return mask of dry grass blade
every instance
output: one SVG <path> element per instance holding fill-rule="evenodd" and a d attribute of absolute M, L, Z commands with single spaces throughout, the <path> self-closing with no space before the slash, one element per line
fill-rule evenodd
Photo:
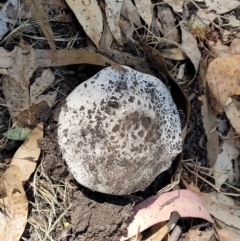
<path fill-rule="evenodd" d="M 198 165 L 197 165 L 191 160 L 186 160 L 182 162 L 184 169 L 189 173 L 195 176 L 195 183 L 197 186 L 198 180 L 199 179 L 200 179 L 205 183 L 206 183 L 213 188 L 219 193 L 227 196 L 238 197 L 240 196 L 240 189 L 231 185 L 228 183 L 224 183 L 227 187 L 232 189 L 233 192 L 227 191 L 229 192 L 224 192 L 218 189 L 220 188 L 216 187 L 217 186 L 212 183 L 215 181 L 211 182 L 208 180 L 209 178 L 214 179 L 212 175 L 208 174 L 209 173 L 213 173 L 213 169 L 212 168 L 202 167 Z M 218 172 L 223 174 L 227 174 L 230 172 L 219 170 L 215 170 L 215 172 Z"/>
<path fill-rule="evenodd" d="M 41 1 L 30 0 L 26 0 L 25 2 L 32 13 L 33 18 L 36 20 L 39 26 L 43 32 L 46 37 L 52 52 L 52 57 L 54 60 L 54 54 L 56 50 L 55 43 L 53 37 L 53 32 L 50 25 L 47 17 L 40 2 Z"/>
<path fill-rule="evenodd" d="M 74 187 L 71 186 L 67 181 L 63 182 L 56 181 L 49 178 L 43 167 L 41 163 L 34 175 L 34 180 L 31 186 L 33 187 L 34 193 L 35 202 L 31 203 L 32 207 L 32 211 L 29 218 L 28 222 L 34 229 L 32 238 L 43 241 L 47 241 L 66 240 L 66 237 L 72 235 L 67 233 L 66 229 L 64 227 L 63 223 L 68 212 L 72 206 L 72 196 Z M 55 233 L 54 230 L 60 230 L 60 233 Z"/>

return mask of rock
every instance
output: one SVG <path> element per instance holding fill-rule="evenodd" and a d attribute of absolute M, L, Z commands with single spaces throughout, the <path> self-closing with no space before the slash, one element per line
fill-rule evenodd
<path fill-rule="evenodd" d="M 149 186 L 156 176 L 169 168 L 174 158 L 182 151 L 181 124 L 177 108 L 166 86 L 158 79 L 152 76 L 138 72 L 128 67 L 124 66 L 125 71 L 119 71 L 109 67 L 104 69 L 91 78 L 81 84 L 67 97 L 66 102 L 62 107 L 59 118 L 58 140 L 64 158 L 71 172 L 78 182 L 92 190 L 110 194 L 121 195 L 129 194 L 144 189 Z"/>

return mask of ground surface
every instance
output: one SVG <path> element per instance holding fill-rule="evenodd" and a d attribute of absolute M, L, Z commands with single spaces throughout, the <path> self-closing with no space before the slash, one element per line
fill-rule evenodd
<path fill-rule="evenodd" d="M 131 209 L 134 204 L 149 196 L 154 195 L 163 187 L 170 182 L 170 179 L 174 170 L 173 168 L 158 176 L 154 182 L 143 192 L 139 192 L 132 195 L 123 197 L 101 194 L 90 190 L 78 184 L 69 172 L 66 164 L 62 157 L 57 141 L 58 115 L 66 97 L 75 87 L 98 72 L 102 68 L 88 65 L 76 65 L 78 66 L 61 67 L 58 76 L 62 79 L 56 87 L 59 88 L 58 101 L 50 113 L 48 113 L 48 118 L 44 123 L 44 138 L 39 141 L 39 146 L 42 151 L 40 159 L 40 163 L 36 172 L 25 185 L 25 190 L 30 201 L 29 212 L 29 223 L 23 235 L 23 240 L 33 241 L 46 240 L 93 241 L 117 241 L 121 235 L 125 235 L 128 219 L 131 215 Z M 201 109 L 201 102 L 197 98 L 202 94 L 198 82 L 197 77 L 189 87 L 183 87 L 190 100 L 192 110 L 183 149 L 184 159 L 189 159 L 193 158 L 200 162 L 205 167 L 207 163 L 206 152 L 206 138 L 202 124 Z M 9 162 L 7 158 L 12 156 L 21 143 L 16 141 L 8 141 L 3 149 L 0 153 L 1 157 L 4 161 L 3 170 Z M 10 117 L 5 111 L 0 117 L 1 127 L 5 127 L 9 125 Z M 11 50 L 21 40 L 17 38 L 5 47 Z M 55 27 L 59 33 L 64 33 L 69 31 L 66 26 L 56 26 Z M 76 42 L 74 48 L 86 47 L 86 40 L 82 42 Z M 41 42 L 36 44 L 38 48 L 46 48 L 47 44 Z M 31 44 L 35 44 L 34 40 L 27 38 L 23 39 Z M 81 29 L 80 37 L 85 38 L 85 35 Z M 129 52 L 129 45 L 122 51 Z M 136 50 L 134 46 L 134 52 L 131 48 L 130 53 L 135 54 Z M 65 48 L 64 44 L 60 44 L 59 48 Z M 80 28 L 78 24 L 76 28 Z M 42 113 L 43 116 L 47 113 Z"/>

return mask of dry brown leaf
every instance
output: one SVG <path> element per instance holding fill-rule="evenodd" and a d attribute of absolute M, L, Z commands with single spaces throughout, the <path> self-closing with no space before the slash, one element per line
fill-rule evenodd
<path fill-rule="evenodd" d="M 147 241 L 159 241 L 164 239 L 164 238 L 175 226 L 180 217 L 180 216 L 177 212 L 173 212 L 171 215 L 171 216 L 168 222 L 162 227 L 158 230 L 150 237 L 145 240 Z"/>
<path fill-rule="evenodd" d="M 2 47 L 0 47 L 0 73 L 2 74 L 6 73 L 6 70 L 4 69 L 11 67 L 13 65 L 14 61 L 14 60 L 16 53 L 17 48 L 15 47 L 13 51 L 9 52 L 8 52 Z"/>
<path fill-rule="evenodd" d="M 236 90 L 240 84 L 240 67 L 239 69 L 240 63 L 240 56 L 238 55 L 228 56 L 230 57 L 217 58 L 215 59 L 209 64 L 206 77 L 210 89 L 214 97 L 214 99 L 215 103 L 213 107 L 216 112 L 218 113 L 222 111 L 229 97 L 233 96 Z"/>
<path fill-rule="evenodd" d="M 150 28 L 152 21 L 152 4 L 150 0 L 134 0 L 137 10 L 139 14 L 146 23 L 148 27 L 149 28 Z"/>
<path fill-rule="evenodd" d="M 53 34 L 53 32 L 50 25 L 47 17 L 40 2 L 41 1 L 31 0 L 25 0 L 25 3 L 28 7 L 32 14 L 33 18 L 34 18 L 44 34 L 50 47 L 52 51 L 52 59 L 54 59 L 54 54 L 56 50 Z"/>
<path fill-rule="evenodd" d="M 21 170 L 17 166 L 12 165 L 2 174 L 1 181 L 5 189 L 6 195 L 2 198 L 0 200 L 1 211 L 0 214 L 0 241 L 19 241 L 22 234 L 25 228 L 27 222 L 28 206 L 28 202 L 22 184 Z"/>
<path fill-rule="evenodd" d="M 205 11 L 201 9 L 198 9 L 192 25 L 192 28 L 202 29 L 204 32 L 204 28 L 208 27 L 212 21 L 216 18 L 217 18 L 216 14 L 210 12 L 210 13 Z"/>
<path fill-rule="evenodd" d="M 14 123 L 21 121 L 18 117 L 21 112 L 28 108 L 26 106 L 29 101 L 29 90 L 28 92 L 29 81 L 33 73 L 37 68 L 37 62 L 34 53 L 29 45 L 23 42 L 21 42 L 19 47 L 16 47 L 16 52 L 13 65 L 7 69 L 8 75 L 3 77 L 2 83 L 2 87 L 3 93 L 5 97 L 5 100 Z M 23 123 L 18 123 L 18 127 L 22 127 Z"/>
<path fill-rule="evenodd" d="M 182 45 L 182 49 L 184 52 L 188 57 L 189 58 L 193 65 L 195 70 L 195 74 L 193 78 L 194 79 L 198 71 L 199 65 L 201 58 L 201 54 L 199 50 L 197 42 L 195 38 L 190 31 L 188 27 L 185 23 L 181 23 L 183 24 L 180 24 L 181 31 Z"/>
<path fill-rule="evenodd" d="M 211 51 L 216 54 L 214 55 L 217 57 L 226 57 L 230 56 L 229 50 L 229 46 L 225 45 L 224 46 L 218 38 L 216 44 L 211 46 Z"/>
<path fill-rule="evenodd" d="M 124 0 L 121 11 L 121 14 L 132 23 L 139 27 L 142 25 L 141 22 L 141 21 L 138 11 L 137 13 L 137 9 L 132 2 L 133 1 L 125 0 Z"/>
<path fill-rule="evenodd" d="M 35 103 L 36 99 L 52 84 L 55 78 L 54 74 L 52 73 L 50 69 L 46 69 L 42 74 L 40 77 L 36 78 L 36 79 L 32 85 L 30 87 L 30 98 L 33 103 Z"/>
<path fill-rule="evenodd" d="M 111 59 L 121 65 L 131 66 L 134 69 L 140 72 L 146 73 L 147 74 L 154 75 L 153 71 L 150 68 L 146 62 L 146 59 L 144 58 L 137 57 L 125 52 L 116 50 L 117 49 L 109 49 L 108 51 L 104 52 L 104 55 L 108 56 Z"/>
<path fill-rule="evenodd" d="M 211 108 L 205 95 L 202 96 L 202 101 L 203 103 L 201 112 L 202 116 L 203 125 L 207 136 L 207 158 L 209 166 L 212 167 L 215 165 L 219 151 L 219 141 L 218 134 L 216 129 L 217 121 L 216 115 L 213 112 Z"/>
<path fill-rule="evenodd" d="M 40 95 L 54 80 L 49 78 L 49 70 L 45 70 L 43 74 L 45 80 L 40 79 L 34 84 L 32 86 L 29 92 L 29 82 L 33 72 L 37 69 L 38 65 L 36 58 L 35 53 L 30 45 L 26 44 L 25 42 L 21 42 L 19 47 L 18 47 L 13 51 L 12 58 L 14 55 L 12 66 L 5 70 L 5 75 L 2 81 L 2 89 L 8 109 L 14 123 L 18 127 L 27 127 L 32 125 L 36 125 L 39 121 L 38 116 L 40 112 L 46 114 L 52 106 L 57 94 L 57 91 L 47 93 L 46 95 Z M 49 49 L 50 55 L 50 59 L 52 59 L 52 54 Z M 38 96 L 34 96 L 34 93 L 39 94 Z M 36 84 L 40 85 L 36 88 Z M 39 87 L 38 91 L 35 90 Z M 47 115 L 44 116 L 47 118 Z"/>
<path fill-rule="evenodd" d="M 184 0 L 164 0 L 165 4 L 166 3 L 173 8 L 174 11 L 178 12 L 182 12 L 183 10 L 183 6 Z"/>
<path fill-rule="evenodd" d="M 78 0 L 66 0 L 67 3 L 74 13 L 79 22 L 88 36 L 93 42 L 96 46 L 98 48 L 99 48 L 99 44 L 101 37 L 103 29 L 103 20 L 101 10 L 98 4 L 97 0 L 84 0 L 86 1 Z"/>
<path fill-rule="evenodd" d="M 37 126 L 28 136 L 24 142 L 16 152 L 13 157 L 10 165 L 19 166 L 23 181 L 27 181 L 31 175 L 34 171 L 41 151 L 38 145 L 37 141 L 41 138 L 43 137 L 43 124 L 41 123 L 37 125 Z"/>
<path fill-rule="evenodd" d="M 160 19 L 156 18 L 153 14 L 151 29 L 152 34 L 156 36 L 157 37 L 161 38 L 161 32 L 162 28 L 161 24 L 162 25 L 159 20 Z"/>
<path fill-rule="evenodd" d="M 240 54 L 240 33 L 237 33 L 237 34 L 233 40 L 232 41 L 230 47 L 230 51 L 229 49 L 230 54 Z"/>
<path fill-rule="evenodd" d="M 220 189 L 223 184 L 228 180 L 229 182 L 233 182 L 234 178 L 234 173 L 232 160 L 237 160 L 238 157 L 240 153 L 240 149 L 235 146 L 234 134 L 231 129 L 223 142 L 220 153 L 218 155 L 216 162 L 214 166 L 214 170 L 213 175 L 215 180 L 215 184 L 218 189 Z"/>
<path fill-rule="evenodd" d="M 134 32 L 134 26 L 129 21 L 122 17 L 121 16 L 119 23 L 123 37 L 123 42 L 134 42 L 134 41 L 132 37 L 132 36 Z"/>
<path fill-rule="evenodd" d="M 235 100 L 236 99 L 228 98 L 231 99 L 230 103 L 224 106 L 224 110 L 231 124 L 237 133 L 240 134 L 240 105 L 239 101 Z"/>
<path fill-rule="evenodd" d="M 175 225 L 180 215 L 182 218 L 187 217 L 192 217 L 205 219 L 212 223 L 214 223 L 210 215 L 207 210 L 206 210 L 202 201 L 197 195 L 190 191 L 181 189 L 182 190 L 175 190 L 170 192 L 162 193 L 161 195 L 148 198 L 143 201 L 135 206 L 132 211 L 132 217 L 129 221 L 128 228 L 126 236 L 119 240 L 123 241 L 137 234 L 138 228 L 140 232 L 146 229 L 157 223 L 169 220 L 166 226 L 163 227 L 163 230 L 160 231 L 159 235 L 164 235 L 172 229 Z M 158 236 L 158 239 L 153 240 L 161 240 Z"/>
<path fill-rule="evenodd" d="M 162 32 L 163 38 L 178 43 L 180 42 L 180 38 L 178 30 L 176 27 L 176 23 L 175 25 L 176 20 L 174 17 L 172 12 L 168 6 L 166 5 L 160 4 L 162 5 L 157 5 L 158 17 L 162 25 Z M 167 48 L 168 47 L 173 45 L 170 43 L 166 43 Z"/>
<path fill-rule="evenodd" d="M 200 66 L 199 77 L 202 83 L 202 86 L 206 94 L 202 96 L 202 100 L 203 106 L 202 104 L 201 112 L 203 124 L 207 138 L 207 156 L 208 164 L 211 168 L 215 165 L 219 151 L 219 141 L 218 134 L 216 129 L 217 123 L 217 118 L 215 114 L 214 115 L 213 110 L 210 105 L 209 100 L 210 91 L 208 86 L 206 82 L 207 60 L 207 59 L 205 59 L 201 62 Z"/>
<path fill-rule="evenodd" d="M 121 31 L 119 26 L 120 14 L 123 2 L 124 1 L 112 0 L 105 0 L 105 11 L 108 25 L 111 32 L 114 37 L 121 46 L 122 44 Z"/>
<path fill-rule="evenodd" d="M 240 237 L 239 233 L 229 230 L 225 228 L 223 229 L 218 229 L 217 227 L 217 233 L 220 241 L 239 241 L 239 237 Z"/>
<path fill-rule="evenodd" d="M 223 195 L 225 198 L 229 198 L 224 195 L 217 192 L 205 193 L 200 192 L 200 191 L 197 187 L 187 184 L 182 178 L 182 180 L 184 184 L 187 189 L 192 191 L 197 195 L 200 197 L 203 202 L 205 207 L 212 216 L 218 220 L 231 227 L 235 228 L 239 230 L 240 228 L 240 217 L 237 216 L 237 212 L 233 210 L 239 210 L 240 206 L 236 202 L 235 205 L 230 206 L 227 204 L 225 205 L 221 200 Z"/>
<path fill-rule="evenodd" d="M 240 6 L 240 2 L 237 0 L 225 1 L 227 0 L 205 0 L 206 5 L 208 8 L 208 12 L 209 12 L 213 10 L 217 12 L 218 14 L 222 14 L 230 11 Z"/>
<path fill-rule="evenodd" d="M 240 87 L 239 85 L 234 94 L 235 95 L 240 95 Z"/>
<path fill-rule="evenodd" d="M 179 48 L 169 48 L 167 49 L 161 49 L 159 50 L 161 54 L 164 58 L 166 58 L 174 60 L 182 60 L 186 59 L 186 55 L 184 55 L 183 51 Z"/>
<path fill-rule="evenodd" d="M 103 30 L 101 39 L 99 44 L 100 48 L 101 49 L 105 50 L 109 49 L 113 41 L 113 36 L 109 28 L 106 18 L 104 11 L 102 11 L 103 23 Z M 102 9 L 106 8 L 103 5 Z"/>
<path fill-rule="evenodd" d="M 51 59 L 51 52 L 48 50 L 42 50 L 36 49 L 35 52 L 39 67 L 63 66 L 67 65 L 80 64 L 85 63 L 94 65 L 107 66 L 111 65 L 114 68 L 120 68 L 118 64 L 104 56 L 100 54 L 95 53 L 85 50 L 81 49 L 75 50 L 57 50 L 55 54 L 55 58 L 53 62 Z"/>
<path fill-rule="evenodd" d="M 17 14 L 18 10 L 18 1 L 16 0 L 8 0 L 2 7 L 0 10 L 0 17 L 1 21 L 0 26 L 0 40 L 9 30 L 9 24 L 16 24 L 17 20 L 17 18 L 11 18 L 8 14 L 8 8 L 11 7 Z"/>
<path fill-rule="evenodd" d="M 206 225 L 196 225 L 198 226 L 193 226 L 189 229 L 186 237 L 186 241 L 196 240 L 199 241 L 208 241 L 212 240 L 213 237 L 215 232 L 214 233 L 214 229 L 211 227 L 206 227 Z"/>

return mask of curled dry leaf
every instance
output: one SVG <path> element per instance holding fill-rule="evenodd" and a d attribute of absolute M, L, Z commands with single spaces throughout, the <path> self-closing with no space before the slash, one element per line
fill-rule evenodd
<path fill-rule="evenodd" d="M 33 18 L 34 18 L 44 34 L 52 51 L 52 56 L 54 60 L 54 53 L 56 50 L 53 34 L 53 32 L 50 25 L 46 14 L 40 2 L 41 1 L 31 0 L 25 0 L 25 3 L 28 7 L 32 14 Z"/>
<path fill-rule="evenodd" d="M 209 64 L 206 77 L 209 87 L 213 95 L 214 99 L 213 101 L 215 102 L 213 106 L 214 110 L 218 113 L 222 111 L 229 97 L 232 97 L 236 91 L 240 84 L 240 67 L 239 69 L 240 63 L 240 56 L 238 55 L 234 55 L 229 57 L 217 58 L 215 59 Z"/>
<path fill-rule="evenodd" d="M 41 151 L 37 143 L 38 140 L 43 137 L 43 124 L 41 123 L 37 125 L 37 126 L 28 136 L 26 140 L 24 142 L 16 152 L 12 160 L 11 165 L 17 166 L 20 168 L 20 172 L 22 177 L 23 182 L 24 181 L 28 180 L 30 176 L 34 171 Z"/>
<path fill-rule="evenodd" d="M 119 26 L 120 14 L 123 2 L 124 1 L 112 0 L 105 0 L 105 5 L 106 3 L 105 10 L 106 16 L 108 25 L 111 32 L 114 37 L 121 46 L 122 44 L 121 31 Z"/>
<path fill-rule="evenodd" d="M 1 210 L 5 210 L 0 212 L 0 241 L 19 241 L 22 234 L 25 228 L 27 222 L 28 206 L 28 202 L 22 184 L 21 170 L 16 165 L 10 165 L 10 167 L 2 174 L 1 181 L 2 186 L 5 188 L 5 193 L 4 198 L 2 197 L 0 201 Z"/>
<path fill-rule="evenodd" d="M 152 21 L 152 5 L 151 0 L 134 0 L 135 4 L 137 8 L 137 10 L 139 14 L 146 23 L 147 24 L 148 28 L 150 28 Z"/>
<path fill-rule="evenodd" d="M 84 0 L 86 1 L 78 0 L 66 0 L 67 3 L 74 13 L 79 22 L 88 36 L 93 42 L 96 46 L 98 48 L 99 48 L 99 44 L 101 37 L 103 29 L 103 20 L 101 10 L 98 4 L 97 0 Z"/>
<path fill-rule="evenodd" d="M 166 193 L 162 194 L 157 197 L 151 197 L 145 200 L 133 208 L 133 216 L 131 221 L 128 227 L 128 233 L 126 238 L 125 237 L 121 239 L 123 241 L 130 237 L 135 236 L 140 226 L 140 232 L 141 232 L 155 224 L 160 222 L 169 220 L 172 212 L 176 212 L 182 217 L 192 217 L 205 219 L 212 223 L 213 221 L 211 217 L 205 208 L 200 198 L 192 192 L 187 190 L 176 190 Z"/>

